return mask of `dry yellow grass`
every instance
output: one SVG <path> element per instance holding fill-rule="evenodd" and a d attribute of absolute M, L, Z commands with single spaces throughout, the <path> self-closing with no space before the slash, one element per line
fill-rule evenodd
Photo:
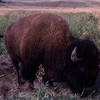
<path fill-rule="evenodd" d="M 92 13 L 93 14 L 100 19 L 100 11 L 100 7 L 91 8 L 85 7 L 87 8 L 58 8 L 60 7 L 56 8 L 52 8 L 48 7 L 47 8 L 35 7 L 29 8 L 31 7 L 25 8 L 20 8 L 22 7 L 18 8 L 10 8 L 0 7 L 0 15 L 4 15 L 10 11 L 21 11 L 19 10 L 28 11 L 38 11 L 51 12 L 55 12 L 62 13 L 60 12 L 64 13 L 71 12 L 73 13 L 82 12 Z M 100 21 L 99 19 L 98 25 L 99 23 L 99 26 L 98 26 L 100 30 Z"/>
<path fill-rule="evenodd" d="M 14 10 L 18 11 L 19 10 L 32 11 L 42 11 L 55 12 L 63 12 L 61 13 L 68 12 L 72 12 L 74 13 L 79 12 L 85 12 L 94 13 L 98 14 L 96 13 L 100 14 L 100 7 L 92 8 L 58 8 L 60 7 L 56 8 L 48 8 L 50 7 L 46 8 L 37 7 L 29 8 L 8 8 L 0 7 L 0 15 L 3 15 L 9 11 L 14 11 Z"/>
<path fill-rule="evenodd" d="M 81 8 L 60 8 L 62 7 L 55 8 L 45 7 L 47 8 L 38 7 L 34 7 L 30 8 L 32 7 L 24 8 L 20 8 L 22 7 L 16 8 L 12 8 L 0 7 L 0 15 L 4 15 L 10 11 L 21 11 L 19 10 L 26 11 L 39 11 L 43 12 L 41 11 L 46 12 L 53 12 L 62 13 L 60 12 L 65 13 L 69 13 L 70 12 L 74 13 L 81 12 L 85 12 L 95 14 L 93 15 L 99 19 L 98 26 L 99 30 L 100 28 L 100 7 L 96 7 L 90 8 L 91 7 Z"/>

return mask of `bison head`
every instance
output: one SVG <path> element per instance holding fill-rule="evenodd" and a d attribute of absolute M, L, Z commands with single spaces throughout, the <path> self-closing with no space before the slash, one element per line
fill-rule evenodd
<path fill-rule="evenodd" d="M 73 92 L 77 93 L 81 93 L 83 90 L 84 89 L 89 87 L 93 85 L 94 84 L 98 74 L 99 70 L 99 61 L 100 63 L 99 55 L 99 51 L 93 42 L 89 40 L 80 40 L 76 42 L 71 44 L 71 45 L 68 49 L 70 50 L 68 51 L 67 51 L 69 55 L 66 56 L 69 56 L 69 61 L 66 62 L 68 62 L 66 67 L 65 72 L 64 74 L 65 78 L 69 84 L 72 89 Z"/>

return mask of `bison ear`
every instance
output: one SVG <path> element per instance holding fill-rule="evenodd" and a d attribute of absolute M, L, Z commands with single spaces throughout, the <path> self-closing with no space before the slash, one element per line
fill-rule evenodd
<path fill-rule="evenodd" d="M 71 60 L 74 62 L 82 60 L 81 59 L 77 57 L 77 47 L 75 47 L 72 52 L 71 55 Z"/>

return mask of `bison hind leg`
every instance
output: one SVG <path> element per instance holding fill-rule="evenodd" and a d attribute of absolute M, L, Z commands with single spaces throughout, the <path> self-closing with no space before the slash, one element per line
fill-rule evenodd
<path fill-rule="evenodd" d="M 27 64 L 23 64 L 22 62 L 21 67 L 21 75 L 24 80 L 29 81 L 30 85 L 28 86 L 32 89 L 34 89 L 34 84 L 33 83 L 35 79 L 37 71 L 38 71 L 39 67 L 39 65 L 37 64 L 29 64 L 31 63 Z"/>
<path fill-rule="evenodd" d="M 49 79 L 46 73 L 45 74 L 44 76 L 43 74 L 43 83 L 46 84 L 47 82 L 48 86 L 48 87 L 52 88 L 54 85 L 53 84 L 53 80 L 49 80 Z"/>
<path fill-rule="evenodd" d="M 12 59 L 12 62 L 16 70 L 18 78 L 18 82 L 19 86 L 24 82 L 21 82 L 21 77 L 20 70 L 19 61 L 14 59 Z"/>

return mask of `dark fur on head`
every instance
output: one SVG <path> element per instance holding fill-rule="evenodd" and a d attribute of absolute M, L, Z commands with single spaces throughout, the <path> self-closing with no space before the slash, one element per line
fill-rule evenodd
<path fill-rule="evenodd" d="M 67 49 L 66 55 L 67 59 L 66 57 L 67 61 L 69 58 L 69 62 L 68 60 L 67 62 L 64 75 L 66 78 L 73 91 L 76 92 L 81 93 L 83 89 L 89 87 L 93 85 L 98 75 L 99 70 L 100 58 L 100 53 L 98 49 L 93 42 L 87 39 L 83 40 L 79 40 L 75 42 L 72 43 Z M 78 61 L 74 61 L 76 62 L 71 61 L 70 56 L 72 52 L 75 47 L 77 47 L 76 54 L 79 59 L 81 60 Z"/>

